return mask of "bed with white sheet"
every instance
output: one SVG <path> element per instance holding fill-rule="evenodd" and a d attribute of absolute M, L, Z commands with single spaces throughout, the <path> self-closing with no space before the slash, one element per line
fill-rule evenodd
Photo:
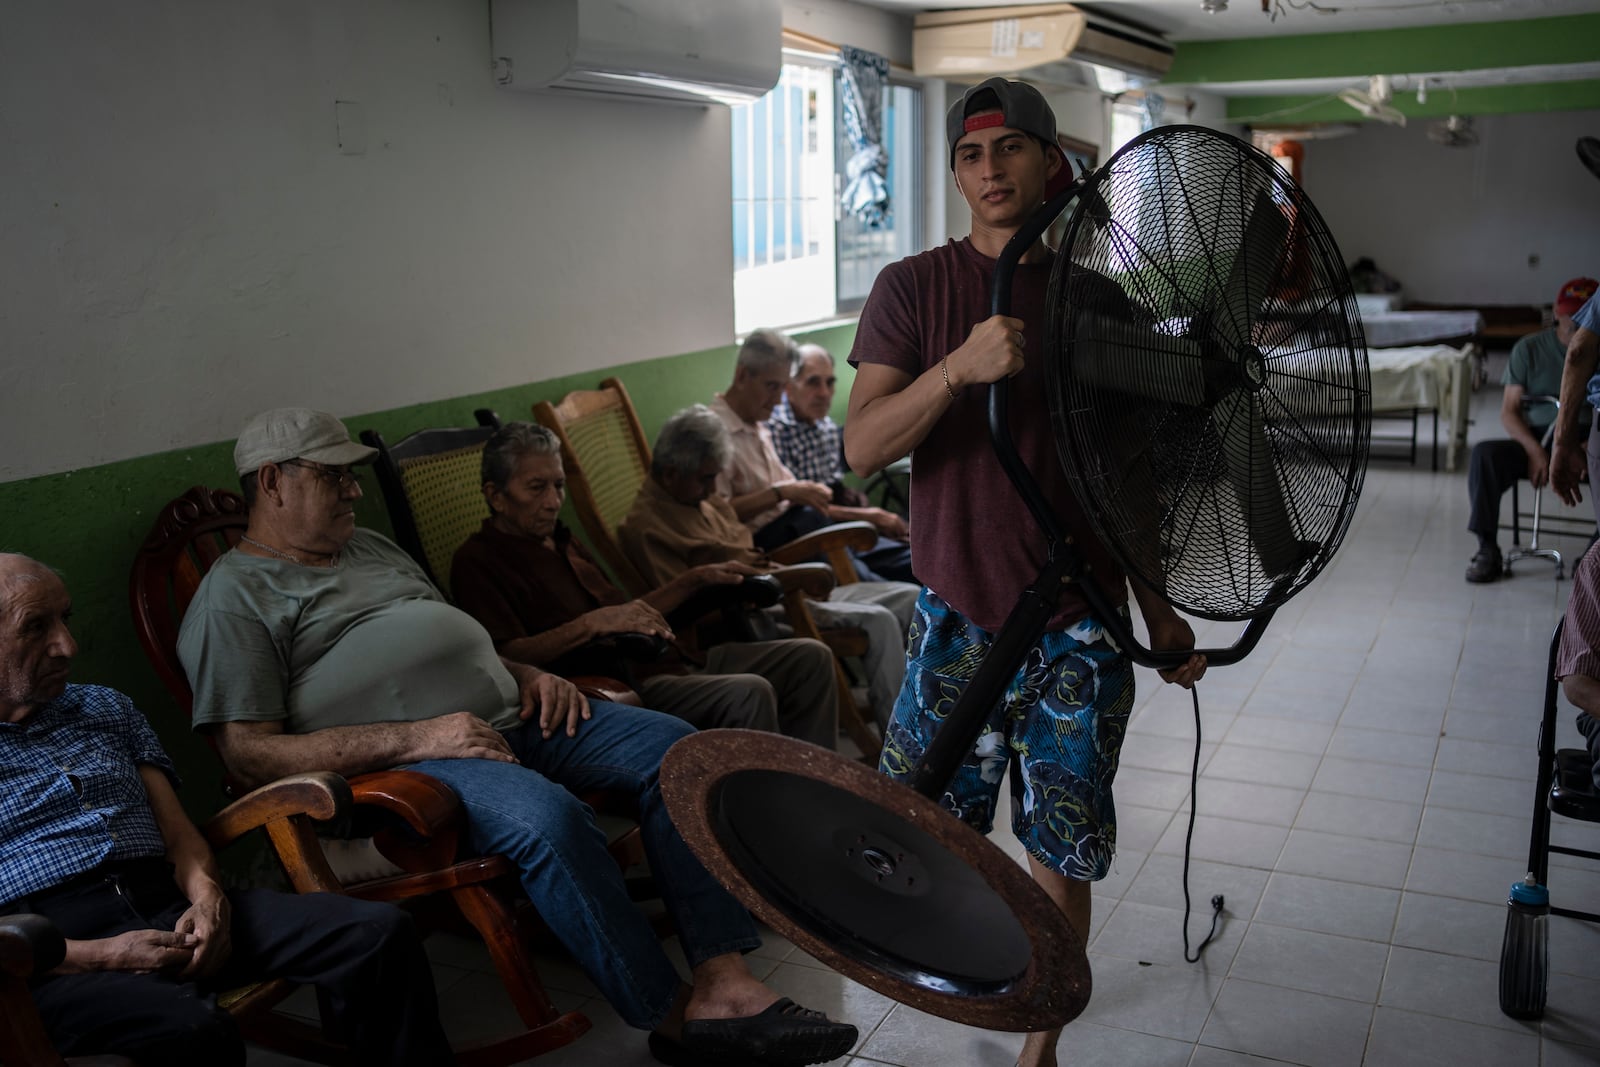
<path fill-rule="evenodd" d="M 1441 414 L 1448 424 L 1445 469 L 1454 471 L 1464 451 L 1474 362 L 1479 355 L 1475 344 L 1456 347 L 1439 344 L 1372 349 L 1368 351 L 1372 393 L 1372 410 L 1376 422 L 1411 420 L 1411 459 L 1415 461 L 1419 416 L 1431 413 L 1433 422 L 1433 469 L 1438 470 L 1438 433 Z"/>
<path fill-rule="evenodd" d="M 1357 307 L 1369 348 L 1415 347 L 1425 345 L 1449 344 L 1459 346 L 1477 340 L 1485 326 L 1485 320 L 1479 311 L 1472 309 L 1441 309 L 1405 310 L 1405 295 L 1398 292 L 1379 294 L 1356 294 Z"/>

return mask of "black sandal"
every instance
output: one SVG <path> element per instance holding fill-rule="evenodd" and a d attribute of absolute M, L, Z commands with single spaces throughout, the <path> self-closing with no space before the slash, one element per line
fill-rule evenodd
<path fill-rule="evenodd" d="M 831 1021 L 823 1012 L 805 1009 L 788 998 L 781 998 L 759 1014 L 740 1018 L 685 1021 L 680 1039 L 676 1041 L 654 1032 L 649 1035 L 650 1054 L 669 1067 L 731 1067 L 735 1065 L 758 1064 L 774 1067 L 803 1067 L 836 1059 L 853 1049 L 859 1035 L 855 1025 Z"/>

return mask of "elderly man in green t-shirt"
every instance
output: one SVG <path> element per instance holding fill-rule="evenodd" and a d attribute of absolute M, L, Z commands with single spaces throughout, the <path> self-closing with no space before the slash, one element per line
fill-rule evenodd
<path fill-rule="evenodd" d="M 693 727 L 666 714 L 584 698 L 570 683 L 532 667 L 501 659 L 484 627 L 445 600 L 409 556 L 381 535 L 356 528 L 353 504 L 362 494 L 353 468 L 374 458 L 374 450 L 355 444 L 335 416 L 300 408 L 266 412 L 245 426 L 234 455 L 250 517 L 240 544 L 215 562 L 197 591 L 180 630 L 179 654 L 194 689 L 194 723 L 213 737 L 230 772 L 249 786 L 295 771 L 328 770 L 347 775 L 398 766 L 425 772 L 454 789 L 467 813 L 470 844 L 480 852 L 505 855 L 518 867 L 522 885 L 563 945 L 628 1024 L 648 1031 L 651 1054 L 668 1064 L 733 1061 L 794 1066 L 843 1056 L 858 1031 L 779 997 L 753 976 L 741 957 L 760 942 L 751 916 L 700 866 L 669 819 L 656 782 L 662 755 Z M 678 932 L 692 978 L 685 983 L 630 897 L 589 810 L 574 794 L 601 788 L 633 796 L 652 872 Z"/>
<path fill-rule="evenodd" d="M 1549 456 L 1542 440 L 1557 416 L 1554 403 L 1529 402 L 1534 398 L 1559 396 L 1567 346 L 1575 329 L 1572 317 L 1595 291 L 1595 281 L 1580 277 L 1561 286 L 1554 308 L 1555 326 L 1521 338 L 1513 348 L 1505 375 L 1500 420 L 1510 438 L 1481 441 L 1472 450 L 1469 466 L 1469 529 L 1478 537 L 1478 548 L 1466 571 L 1467 582 L 1485 583 L 1497 580 L 1503 572 L 1503 559 L 1497 543 L 1501 497 L 1518 479 L 1527 478 L 1537 490 L 1549 480 Z"/>

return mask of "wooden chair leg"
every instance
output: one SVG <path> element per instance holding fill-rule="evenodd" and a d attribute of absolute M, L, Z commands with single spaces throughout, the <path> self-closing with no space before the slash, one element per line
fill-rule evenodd
<path fill-rule="evenodd" d="M 550 1000 L 533 965 L 527 938 L 510 906 L 487 885 L 471 885 L 451 889 L 451 895 L 464 916 L 480 933 L 499 977 L 528 1032 L 493 1044 L 456 1049 L 458 1062 L 465 1067 L 488 1064 L 503 1064 L 533 1057 L 568 1044 L 589 1030 L 592 1023 L 580 1012 L 560 1012 Z"/>

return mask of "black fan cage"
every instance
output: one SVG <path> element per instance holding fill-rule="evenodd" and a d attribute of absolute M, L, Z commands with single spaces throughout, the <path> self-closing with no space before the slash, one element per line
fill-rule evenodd
<path fill-rule="evenodd" d="M 1046 367 L 1055 434 L 1064 468 L 1100 538 L 1131 574 L 1189 615 L 1242 621 L 1283 603 L 1310 582 L 1331 559 L 1349 526 L 1363 480 L 1369 445 L 1371 399 L 1366 349 L 1352 289 L 1338 248 L 1320 215 L 1287 173 L 1268 156 L 1243 141 L 1199 126 L 1169 126 L 1141 134 L 1087 179 L 1068 227 L 1050 284 Z"/>

